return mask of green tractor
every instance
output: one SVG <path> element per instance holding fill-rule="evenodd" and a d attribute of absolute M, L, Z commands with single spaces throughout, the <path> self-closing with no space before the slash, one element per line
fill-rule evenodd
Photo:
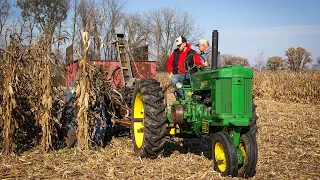
<path fill-rule="evenodd" d="M 212 158 L 214 162 L 214 169 L 223 176 L 242 177 L 246 178 L 254 176 L 256 171 L 257 158 L 258 152 L 255 131 L 256 131 L 255 120 L 255 109 L 252 97 L 252 83 L 253 73 L 251 69 L 240 66 L 226 66 L 217 70 L 218 52 L 218 31 L 214 30 L 212 34 L 212 51 L 213 55 L 212 62 L 212 70 L 205 67 L 198 67 L 198 71 L 192 75 L 189 70 L 185 75 L 191 79 L 187 82 L 178 82 L 177 87 L 181 88 L 187 93 L 187 97 L 179 97 L 176 93 L 176 101 L 169 105 L 170 109 L 166 112 L 167 105 L 164 102 L 164 96 L 159 82 L 153 79 L 142 79 L 136 82 L 133 97 L 131 126 L 135 152 L 138 156 L 148 158 L 156 158 L 164 152 L 165 136 L 188 137 L 192 136 L 197 137 L 208 135 L 212 136 Z"/>

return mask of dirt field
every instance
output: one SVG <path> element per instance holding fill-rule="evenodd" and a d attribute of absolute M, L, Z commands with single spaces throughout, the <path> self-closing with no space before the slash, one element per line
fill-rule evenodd
<path fill-rule="evenodd" d="M 210 139 L 206 137 L 199 139 L 180 139 L 168 140 L 164 157 L 154 160 L 144 159 L 134 156 L 132 141 L 126 136 L 122 137 L 114 137 L 107 147 L 94 151 L 84 152 L 78 149 L 69 150 L 65 149 L 45 154 L 40 153 L 36 150 L 18 155 L 6 156 L 0 155 L 0 179 L 60 179 L 64 178 L 71 179 L 230 179 L 228 178 L 223 178 L 217 173 L 213 171 L 213 163 L 211 159 L 211 149 Z M 290 103 L 283 103 L 261 100 L 257 100 L 257 113 L 260 118 L 258 122 L 259 131 L 257 136 L 258 140 L 259 156 L 256 176 L 252 179 L 320 179 L 320 105 L 310 105 Z"/>

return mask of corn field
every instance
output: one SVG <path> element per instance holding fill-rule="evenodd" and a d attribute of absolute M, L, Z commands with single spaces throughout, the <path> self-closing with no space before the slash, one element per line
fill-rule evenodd
<path fill-rule="evenodd" d="M 269 71 L 265 72 L 255 72 L 253 82 L 253 93 L 255 98 L 285 102 L 309 103 L 312 104 L 320 104 L 320 71 L 300 72 L 275 72 Z"/>
<path fill-rule="evenodd" d="M 253 79 L 253 95 L 255 99 L 260 99 L 277 101 L 282 102 L 290 102 L 312 104 L 320 104 L 320 71 L 298 72 L 287 72 L 259 71 L 255 71 Z M 167 73 L 158 73 L 157 78 L 161 83 L 162 85 L 166 85 L 170 84 L 169 78 Z M 173 88 L 170 88 L 170 92 L 173 92 Z"/>
<path fill-rule="evenodd" d="M 131 164 L 124 164 L 131 158 L 133 163 L 138 164 L 144 169 L 154 173 L 163 174 L 163 178 L 169 174 L 164 174 L 162 170 L 156 170 L 159 165 L 164 169 L 169 166 L 168 172 L 181 164 L 192 164 L 189 170 L 181 167 L 179 173 L 181 178 L 193 177 L 197 179 L 207 179 L 211 177 L 222 178 L 211 169 L 211 161 L 207 159 L 211 153 L 206 151 L 208 144 L 206 139 L 202 142 L 191 142 L 189 147 L 175 147 L 188 154 L 182 155 L 177 151 L 167 153 L 170 158 L 159 159 L 154 163 L 148 160 L 138 159 L 132 155 L 132 145 L 129 138 L 112 139 L 109 146 L 99 151 L 92 151 L 96 147 L 94 141 L 95 124 L 97 119 L 101 119 L 101 115 L 94 112 L 93 105 L 97 103 L 106 102 L 101 97 L 101 92 L 105 91 L 109 103 L 106 108 L 111 117 L 116 115 L 115 106 L 121 106 L 124 100 L 123 93 L 109 87 L 105 87 L 98 77 L 102 77 L 102 71 L 88 62 L 86 49 L 91 44 L 87 32 L 82 32 L 82 47 L 84 51 L 78 52 L 79 58 L 78 77 L 75 88 L 75 108 L 77 109 L 76 120 L 77 125 L 75 150 L 65 150 L 62 123 L 63 115 L 62 110 L 65 104 L 65 73 L 64 65 L 51 54 L 50 47 L 54 42 L 47 41 L 50 37 L 40 36 L 36 44 L 29 46 L 24 46 L 17 34 L 13 34 L 7 37 L 6 45 L 0 56 L 0 85 L 0 130 L 1 134 L 0 141 L 0 149 L 3 154 L 18 153 L 36 153 L 27 157 L 36 157 L 32 162 L 36 163 L 35 168 L 44 160 L 46 168 L 53 169 L 51 162 L 60 167 L 66 166 L 65 160 L 72 165 L 71 170 L 79 173 L 71 174 L 63 168 L 56 168 L 57 174 L 49 170 L 48 174 L 43 173 L 26 176 L 20 171 L 0 166 L 0 178 L 15 178 L 19 177 L 32 178 L 38 177 L 49 178 L 54 174 L 55 178 L 68 177 L 78 177 L 82 174 L 86 177 L 102 178 L 96 174 L 103 169 L 95 167 L 97 163 L 106 168 L 112 167 L 103 178 L 126 178 L 133 176 L 139 178 L 147 177 L 151 178 L 150 173 L 137 169 L 131 170 Z M 301 134 L 306 134 L 306 138 L 315 133 L 315 138 L 307 139 L 315 145 L 309 147 L 310 151 L 315 152 L 309 156 L 319 157 L 319 152 L 313 150 L 318 147 L 318 133 L 311 127 L 307 127 L 310 131 L 302 131 L 305 127 L 301 124 L 290 124 L 293 119 L 305 119 L 305 121 L 311 121 L 318 117 L 320 98 L 320 71 L 291 73 L 293 72 L 286 72 L 255 71 L 253 81 L 253 94 L 258 103 L 258 108 L 261 121 L 260 128 L 262 136 L 258 138 L 262 158 L 259 164 L 257 178 L 266 179 L 270 176 L 263 174 L 270 168 L 268 155 L 271 150 L 275 154 L 280 153 L 279 158 L 291 158 L 287 153 L 287 147 L 280 148 L 271 148 L 266 146 L 270 139 L 280 137 L 285 139 L 291 135 L 293 130 L 288 129 L 286 133 L 279 134 L 279 128 L 291 126 Z M 286 173 L 277 172 L 276 168 L 272 169 L 276 177 L 315 177 L 317 160 L 311 162 L 309 169 L 309 174 L 300 171 L 304 166 L 300 158 L 296 160 L 295 172 L 287 169 Z M 157 73 L 156 78 L 164 89 L 169 88 L 166 94 L 166 103 L 171 103 L 174 98 L 173 91 L 167 73 Z M 89 160 L 83 166 L 89 169 L 94 166 L 94 171 L 86 170 L 82 173 L 78 166 L 83 158 Z M 11 164 L 11 161 L 0 153 L 0 164 Z M 294 108 L 310 108 L 310 112 L 305 113 L 305 117 Z M 190 149 L 195 146 L 201 148 L 194 154 L 189 153 Z M 187 174 L 192 169 L 197 169 L 198 174 Z M 282 110 L 286 104 L 290 104 L 288 111 Z M 278 119 L 278 126 L 274 127 L 273 119 Z M 13 161 L 26 161 L 24 156 Z M 282 166 L 288 162 L 282 160 L 278 167 Z M 277 147 L 279 147 L 285 143 L 279 140 Z M 287 146 L 292 146 L 289 140 L 285 140 Z M 75 155 L 80 162 L 72 160 Z M 48 156 L 42 156 L 45 152 L 51 154 Z M 97 162 L 95 158 L 105 159 Z M 28 166 L 26 172 L 32 171 Z M 300 148 L 308 147 L 301 144 Z M 170 163 L 174 158 L 176 163 Z M 178 177 L 173 175 L 167 178 Z M 116 161 L 108 161 L 112 158 Z M 179 141 L 171 143 L 182 143 Z M 58 149 L 60 154 L 56 155 Z M 275 101 L 272 106 L 271 101 Z"/>
<path fill-rule="evenodd" d="M 0 109 L 1 119 L 0 123 L 2 148 L 6 153 L 25 150 L 33 146 L 39 145 L 44 152 L 58 147 L 52 144 L 59 144 L 61 129 L 61 109 L 64 104 L 64 96 L 65 92 L 64 81 L 64 77 L 65 72 L 62 64 L 51 56 L 50 47 L 53 43 L 46 41 L 51 37 L 40 36 L 35 46 L 24 46 L 20 40 L 18 35 L 12 34 L 7 44 L 1 58 L 1 83 L 3 88 L 1 88 L 1 107 Z M 319 104 L 320 100 L 320 71 L 306 72 L 285 72 L 255 71 L 253 81 L 253 94 L 256 99 L 271 100 L 285 102 L 292 102 L 312 104 Z M 77 136 L 78 141 L 77 146 L 81 149 L 89 149 L 91 140 L 88 133 L 90 128 L 89 125 L 94 123 L 93 120 L 96 115 L 90 111 L 90 101 L 97 101 L 98 95 L 97 90 L 94 90 L 94 75 L 98 70 L 87 62 L 86 57 L 87 52 L 83 51 L 80 56 L 78 78 L 76 89 L 77 121 L 78 125 Z M 164 88 L 169 86 L 169 80 L 166 73 L 158 73 L 156 78 L 159 80 Z M 87 36 L 86 32 L 82 32 L 82 46 L 85 50 L 90 45 L 90 41 Z M 168 91 L 173 92 L 172 87 Z"/>

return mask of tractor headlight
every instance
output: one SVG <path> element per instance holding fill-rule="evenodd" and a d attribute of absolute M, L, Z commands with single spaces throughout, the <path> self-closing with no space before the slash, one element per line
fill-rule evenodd
<path fill-rule="evenodd" d="M 183 85 L 181 82 L 177 82 L 176 84 L 176 88 L 181 89 Z"/>

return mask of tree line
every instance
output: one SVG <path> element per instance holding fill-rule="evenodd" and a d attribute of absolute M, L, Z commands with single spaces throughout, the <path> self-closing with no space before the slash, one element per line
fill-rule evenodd
<path fill-rule="evenodd" d="M 278 56 L 273 56 L 268 58 L 266 63 L 263 58 L 264 50 L 259 50 L 256 58 L 255 59 L 255 65 L 251 66 L 247 58 L 228 54 L 224 54 L 220 56 L 220 63 L 222 67 L 228 65 L 240 65 L 252 68 L 258 70 L 285 71 L 292 71 L 294 72 L 299 71 L 316 70 L 320 70 L 320 58 L 319 56 L 312 65 L 313 60 L 311 57 L 311 53 L 302 47 L 296 47 L 298 48 L 291 47 L 286 50 L 284 54 L 285 54 L 286 58 Z"/>
<path fill-rule="evenodd" d="M 165 71 L 166 67 L 166 61 L 174 47 L 174 41 L 177 36 L 185 36 L 190 43 L 194 43 L 200 38 L 203 33 L 190 13 L 186 11 L 180 11 L 170 8 L 160 8 L 152 10 L 148 12 L 142 12 L 126 13 L 126 2 L 119 0 L 103 0 L 99 1 L 85 0 L 48 0 L 44 1 L 24 0 L 17 0 L 16 4 L 10 4 L 10 0 L 0 0 L 0 37 L 3 38 L 6 32 L 4 29 L 9 28 L 11 32 L 15 32 L 19 34 L 25 45 L 34 45 L 39 37 L 44 34 L 55 42 L 51 50 L 59 59 L 65 61 L 66 55 L 66 46 L 72 44 L 72 59 L 78 59 L 77 54 L 83 49 L 80 36 L 81 30 L 88 32 L 92 42 L 87 52 L 87 58 L 98 60 L 102 59 L 107 60 L 115 59 L 116 55 L 114 45 L 110 43 L 115 39 L 115 32 L 117 27 L 123 27 L 126 33 L 129 52 L 135 52 L 139 47 L 148 46 L 148 57 L 153 60 L 157 60 L 158 69 Z M 267 63 L 263 61 L 263 51 L 259 50 L 255 61 L 255 65 L 251 66 L 247 58 L 223 53 L 220 57 L 220 62 L 221 66 L 237 64 L 261 70 L 283 70 L 296 71 L 307 70 L 313 60 L 310 53 L 302 47 L 295 48 L 291 47 L 285 52 L 286 60 L 279 56 L 268 57 Z M 9 22 L 8 20 L 13 18 L 13 7 L 21 9 L 21 15 L 14 17 L 18 20 Z M 313 69 L 320 69 L 320 56 L 310 68 Z"/>
<path fill-rule="evenodd" d="M 18 32 L 23 39 L 27 46 L 35 43 L 38 36 L 42 33 L 47 33 L 52 34 L 52 40 L 63 39 L 56 46 L 52 47 L 52 51 L 61 57 L 65 57 L 65 47 L 70 44 L 73 45 L 74 54 L 74 58 L 78 58 L 76 51 L 82 51 L 81 43 L 80 30 L 87 31 L 92 42 L 89 48 L 87 58 L 97 60 L 102 59 L 109 60 L 113 59 L 116 53 L 112 46 L 111 42 L 115 39 L 115 34 L 116 28 L 122 27 L 126 33 L 128 47 L 130 51 L 134 51 L 139 47 L 149 45 L 149 55 L 150 59 L 161 59 L 166 58 L 173 48 L 175 38 L 180 35 L 187 37 L 190 42 L 196 42 L 202 33 L 196 24 L 195 20 L 187 11 L 179 11 L 169 8 L 161 8 L 152 10 L 148 12 L 142 12 L 126 13 L 126 3 L 120 0 L 103 0 L 99 1 L 85 0 L 50 0 L 44 1 L 22 0 L 18 0 L 15 5 L 11 5 L 8 0 L 1 0 L 0 5 L 8 8 L 1 8 L 0 28 L 0 34 L 3 38 L 5 33 L 3 27 L 9 27 L 10 31 Z M 12 21 L 10 25 L 8 19 L 13 6 L 21 9 L 21 16 L 17 17 L 18 21 Z"/>

